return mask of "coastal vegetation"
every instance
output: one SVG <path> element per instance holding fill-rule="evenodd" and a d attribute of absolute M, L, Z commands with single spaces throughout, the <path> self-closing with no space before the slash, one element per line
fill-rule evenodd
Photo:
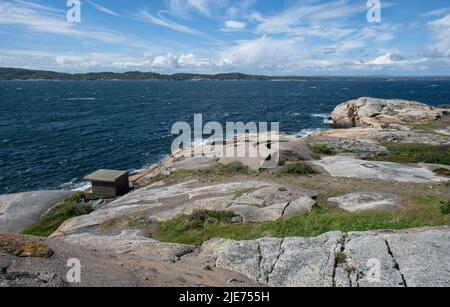
<path fill-rule="evenodd" d="M 99 225 L 98 230 L 104 232 L 111 230 L 130 229 L 140 229 L 149 226 L 149 220 L 143 217 L 132 217 L 130 218 L 115 218 L 107 220 L 103 222 Z"/>
<path fill-rule="evenodd" d="M 169 175 L 161 174 L 152 178 L 152 179 L 145 183 L 150 184 L 162 181 L 169 183 L 176 183 L 185 180 L 189 178 L 195 178 L 199 179 L 206 178 L 210 181 L 214 181 L 215 180 L 220 181 L 229 178 L 235 177 L 252 175 L 256 176 L 258 173 L 252 171 L 246 166 L 239 162 L 233 162 L 227 165 L 221 164 L 217 164 L 212 167 L 205 168 L 192 170 L 188 169 L 178 169 L 174 171 Z"/>
<path fill-rule="evenodd" d="M 394 142 L 385 142 L 381 144 L 392 154 L 384 156 L 376 156 L 368 157 L 367 160 L 385 161 L 401 163 L 425 163 L 446 165 L 450 165 L 450 145 L 441 145 L 439 146 L 423 144 L 394 143 Z"/>
<path fill-rule="evenodd" d="M 450 201 L 449 201 L 442 203 L 441 207 L 440 207 L 442 214 L 449 215 L 450 213 Z"/>
<path fill-rule="evenodd" d="M 439 169 L 435 169 L 434 172 L 439 175 L 442 176 L 450 177 L 450 170 L 446 168 L 437 168 Z"/>
<path fill-rule="evenodd" d="M 337 151 L 333 148 L 329 146 L 326 144 L 310 144 L 309 146 L 311 150 L 316 156 L 317 159 L 320 159 L 320 155 L 326 155 L 330 156 L 338 154 L 337 153 Z"/>
<path fill-rule="evenodd" d="M 169 221 L 158 223 L 154 232 L 154 238 L 161 241 L 167 242 L 200 245 L 211 238 L 220 238 L 238 240 L 251 240 L 266 237 L 314 237 L 332 231 L 341 231 L 345 232 L 358 231 L 366 231 L 384 229 L 391 229 L 396 230 L 423 227 L 450 225 L 450 216 L 446 212 L 450 212 L 450 203 L 442 204 L 442 200 L 436 197 L 414 197 L 408 201 L 407 209 L 401 210 L 378 212 L 350 213 L 333 207 L 323 202 L 311 212 L 304 215 L 269 223 L 257 224 L 244 223 L 238 224 L 232 223 L 233 213 L 206 211 L 198 211 L 190 215 L 185 215 Z"/>
<path fill-rule="evenodd" d="M 299 163 L 293 163 L 288 165 L 284 168 L 284 172 L 291 175 L 313 175 L 318 173 L 310 164 L 302 162 L 297 162 Z"/>
<path fill-rule="evenodd" d="M 93 208 L 88 204 L 84 203 L 83 198 L 83 193 L 76 193 L 76 194 L 66 199 L 62 204 L 58 205 L 52 209 L 37 223 L 26 229 L 21 233 L 36 236 L 47 237 L 57 230 L 66 220 L 79 216 L 88 214 L 92 212 Z"/>

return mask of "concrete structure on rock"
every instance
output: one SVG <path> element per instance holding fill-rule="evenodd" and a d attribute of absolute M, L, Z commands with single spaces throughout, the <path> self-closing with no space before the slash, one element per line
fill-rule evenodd
<path fill-rule="evenodd" d="M 92 186 L 93 198 L 110 198 L 122 195 L 129 191 L 129 175 L 127 171 L 106 170 L 102 169 L 95 172 L 85 177 L 84 179 L 92 182 Z"/>

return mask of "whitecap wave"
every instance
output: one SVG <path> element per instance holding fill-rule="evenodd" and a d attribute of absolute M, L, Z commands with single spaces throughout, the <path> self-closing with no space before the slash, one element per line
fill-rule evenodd
<path fill-rule="evenodd" d="M 90 190 L 92 187 L 91 183 L 90 182 L 82 181 L 77 181 L 77 179 L 74 179 L 70 181 L 59 186 L 58 189 L 74 191 L 78 192 L 82 192 Z"/>
<path fill-rule="evenodd" d="M 171 155 L 167 155 L 162 157 L 157 162 L 143 166 L 143 167 L 135 169 L 130 169 L 129 172 L 131 174 L 137 174 L 147 170 L 152 169 L 159 166 L 169 159 Z"/>
<path fill-rule="evenodd" d="M 323 113 L 314 113 L 310 115 L 312 116 L 310 117 L 319 118 L 323 118 L 323 123 L 329 125 L 334 124 L 333 120 L 330 118 L 332 117 L 331 114 Z"/>
<path fill-rule="evenodd" d="M 308 128 L 306 129 L 302 129 L 300 132 L 296 133 L 296 136 L 301 137 L 306 137 L 311 135 L 317 132 L 323 131 L 327 130 L 323 128 Z"/>
<path fill-rule="evenodd" d="M 96 100 L 96 98 L 90 97 L 85 98 L 81 97 L 79 98 L 69 98 L 66 100 L 73 101 L 92 101 Z"/>
<path fill-rule="evenodd" d="M 203 138 L 201 139 L 196 139 L 192 142 L 192 146 L 197 147 L 205 146 L 209 144 L 208 143 L 212 140 L 210 140 L 207 138 Z"/>
<path fill-rule="evenodd" d="M 331 116 L 331 114 L 325 113 L 315 113 L 311 114 L 312 117 L 319 118 L 330 118 Z"/>

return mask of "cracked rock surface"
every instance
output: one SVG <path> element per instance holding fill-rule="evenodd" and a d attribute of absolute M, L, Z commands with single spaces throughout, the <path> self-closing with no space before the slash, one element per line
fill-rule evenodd
<path fill-rule="evenodd" d="M 88 215 L 72 219 L 63 224 L 53 236 L 60 236 L 82 232 L 87 229 L 98 226 L 104 222 L 112 219 L 132 217 L 144 217 L 149 220 L 166 221 L 184 214 L 190 214 L 197 209 L 202 209 L 220 211 L 231 211 L 241 216 L 244 222 L 256 223 L 273 221 L 302 214 L 310 211 L 316 204 L 314 199 L 316 192 L 296 187 L 255 180 L 243 180 L 221 183 L 204 183 L 197 181 L 190 181 L 168 186 L 155 185 L 137 190 L 99 209 Z"/>
<path fill-rule="evenodd" d="M 431 286 L 446 287 L 450 285 L 450 228 L 420 229 L 398 232 L 353 232 L 349 233 L 333 232 L 314 238 L 266 238 L 250 241 L 236 241 L 217 239 L 206 242 L 201 248 L 200 255 L 204 257 L 212 257 L 216 267 L 241 273 L 256 282 L 271 286 L 286 287 L 333 287 L 416 287 Z"/>
<path fill-rule="evenodd" d="M 265 238 L 253 241 L 239 241 L 213 240 L 205 243 L 202 248 L 201 255 L 214 257 L 216 266 L 220 268 L 238 272 L 257 282 L 278 287 L 329 287 L 333 286 L 334 254 L 339 246 L 342 233 L 338 232 L 324 234 L 316 238 L 288 238 L 284 239 L 270 238 Z"/>

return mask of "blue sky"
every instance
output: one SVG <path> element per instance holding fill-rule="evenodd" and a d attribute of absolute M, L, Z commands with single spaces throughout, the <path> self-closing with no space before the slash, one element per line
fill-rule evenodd
<path fill-rule="evenodd" d="M 81 0 L 81 23 L 69 23 L 66 18 L 67 9 L 66 0 L 0 0 L 0 66 L 52 70 L 69 72 L 108 71 L 120 72 L 134 70 L 167 73 L 190 72 L 206 73 L 237 72 L 279 75 L 450 75 L 450 2 L 446 0 L 381 0 L 381 23 L 370 23 L 367 18 L 367 0 L 156 0 Z"/>

